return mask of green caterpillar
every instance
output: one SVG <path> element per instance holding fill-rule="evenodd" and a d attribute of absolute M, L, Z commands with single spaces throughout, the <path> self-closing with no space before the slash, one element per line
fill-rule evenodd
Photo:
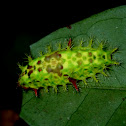
<path fill-rule="evenodd" d="M 104 50 L 103 47 L 103 43 L 100 43 L 99 47 L 97 48 L 93 48 L 92 45 L 92 38 L 89 42 L 89 46 L 85 47 L 82 46 L 82 40 L 80 45 L 76 47 L 72 47 L 71 48 L 72 44 L 71 38 L 68 43 L 68 44 L 67 48 L 63 49 L 61 49 L 61 44 L 59 44 L 59 50 L 57 51 L 51 52 L 51 50 L 49 47 L 49 53 L 37 58 L 33 60 L 32 59 L 31 57 L 28 57 L 29 61 L 28 65 L 24 66 L 19 65 L 19 67 L 22 71 L 18 81 L 19 86 L 23 87 L 24 88 L 30 88 L 34 89 L 36 97 L 37 95 L 37 90 L 41 87 L 45 88 L 45 89 L 48 93 L 48 87 L 51 86 L 54 88 L 55 92 L 57 92 L 57 85 L 61 85 L 65 88 L 63 89 L 66 90 L 66 84 L 68 83 L 72 83 L 77 91 L 78 91 L 78 86 L 77 88 L 76 81 L 78 80 L 82 80 L 86 85 L 86 79 L 90 77 L 92 77 L 97 83 L 98 81 L 95 74 L 99 73 L 104 74 L 102 75 L 107 76 L 104 72 L 104 71 L 109 65 L 118 64 L 120 64 L 117 62 L 112 60 L 111 55 L 111 54 L 117 50 L 117 47 L 112 50 Z"/>

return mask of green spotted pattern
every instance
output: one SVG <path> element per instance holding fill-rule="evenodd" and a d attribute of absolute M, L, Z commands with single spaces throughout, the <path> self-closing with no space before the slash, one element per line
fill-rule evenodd
<path fill-rule="evenodd" d="M 62 85 L 66 91 L 66 84 L 69 83 L 69 77 L 78 80 L 82 80 L 86 85 L 86 79 L 90 77 L 92 77 L 97 83 L 98 81 L 96 78 L 96 74 L 99 73 L 103 74 L 105 76 L 104 70 L 109 66 L 111 65 L 118 64 L 117 62 L 112 60 L 110 55 L 118 49 L 116 48 L 112 50 L 103 50 L 103 45 L 101 42 L 98 48 L 93 48 L 92 45 L 92 39 L 91 39 L 88 46 L 86 47 L 81 46 L 70 48 L 72 47 L 67 46 L 67 48 L 63 49 L 60 48 L 58 51 L 51 52 L 48 54 L 43 55 L 33 60 L 29 57 L 28 56 L 29 61 L 28 65 L 24 66 L 19 65 L 20 68 L 22 72 L 21 73 L 18 82 L 19 85 L 26 88 L 30 88 L 37 89 L 41 87 L 43 87 L 47 90 L 49 86 L 55 87 L 54 88 L 57 93 L 57 85 Z"/>

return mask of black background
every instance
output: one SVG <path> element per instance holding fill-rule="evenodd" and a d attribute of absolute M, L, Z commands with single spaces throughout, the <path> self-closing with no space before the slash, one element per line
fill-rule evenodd
<path fill-rule="evenodd" d="M 17 66 L 17 63 L 20 62 L 24 61 L 25 53 L 29 53 L 29 45 L 36 42 L 37 41 L 43 37 L 56 30 L 63 27 L 69 26 L 69 25 L 84 19 L 91 16 L 91 15 L 96 14 L 105 10 L 123 5 L 125 0 L 121 1 L 122 0 L 114 0 L 93 2 L 93 4 L 91 0 L 89 1 L 81 1 L 81 3 L 77 2 L 76 0 L 73 6 L 73 1 L 70 3 L 59 1 L 59 3 L 50 3 L 48 0 L 47 3 L 38 3 L 37 5 L 33 3 L 22 3 L 9 3 L 5 5 L 2 10 L 1 19 L 1 41 L 0 45 L 1 49 L 1 81 L 0 85 L 1 93 L 1 100 L 2 98 L 0 105 L 1 109 L 12 109 L 19 113 L 20 112 L 22 95 L 21 94 L 21 89 L 16 89 L 17 82 L 18 78 L 18 73 L 20 72 Z M 24 125 L 23 121 L 19 121 L 16 125 Z"/>

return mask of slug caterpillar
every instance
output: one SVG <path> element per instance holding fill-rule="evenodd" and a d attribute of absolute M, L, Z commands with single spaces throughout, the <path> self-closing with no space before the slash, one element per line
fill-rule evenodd
<path fill-rule="evenodd" d="M 36 97 L 37 95 L 37 90 L 41 87 L 45 88 L 45 89 L 48 93 L 48 87 L 51 86 L 54 88 L 55 92 L 57 92 L 57 85 L 61 85 L 65 88 L 63 89 L 66 90 L 66 84 L 68 83 L 72 83 L 76 90 L 78 91 L 78 86 L 77 88 L 76 81 L 78 80 L 82 80 L 86 85 L 86 79 L 90 77 L 94 79 L 97 82 L 96 74 L 99 73 L 103 74 L 105 76 L 104 70 L 110 65 L 119 64 L 118 62 L 112 60 L 111 55 L 111 54 L 117 50 L 117 47 L 112 50 L 104 50 L 103 47 L 103 43 L 100 43 L 99 47 L 95 48 L 92 47 L 92 38 L 89 42 L 89 45 L 86 47 L 82 47 L 82 41 L 80 45 L 76 47 L 72 47 L 72 42 L 70 38 L 68 44 L 65 49 L 61 49 L 61 45 L 59 45 L 59 50 L 57 51 L 51 52 L 51 50 L 49 47 L 50 53 L 43 55 L 33 60 L 32 59 L 31 57 L 28 57 L 29 62 L 28 65 L 24 66 L 19 65 L 19 67 L 22 71 L 19 78 L 18 82 L 19 86 L 20 86 L 26 89 L 30 88 L 34 89 Z"/>

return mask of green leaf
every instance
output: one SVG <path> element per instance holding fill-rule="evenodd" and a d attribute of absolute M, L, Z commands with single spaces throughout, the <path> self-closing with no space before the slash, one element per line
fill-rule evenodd
<path fill-rule="evenodd" d="M 83 44 L 86 46 L 90 38 L 95 38 L 94 46 L 97 46 L 100 41 L 107 41 L 107 45 L 108 49 L 113 49 L 111 48 L 119 47 L 119 51 L 115 52 L 112 57 L 117 61 L 122 63 L 118 66 L 111 66 L 111 70 L 107 72 L 108 76 L 106 77 L 100 74 L 98 76 L 99 82 L 97 85 L 92 79 L 88 79 L 88 86 L 89 87 L 85 88 L 83 82 L 78 82 L 80 89 L 80 93 L 76 92 L 72 86 L 73 85 L 68 85 L 68 91 L 66 92 L 63 91 L 62 87 L 59 87 L 58 94 L 54 93 L 52 88 L 49 89 L 49 93 L 45 93 L 42 88 L 39 92 L 40 97 L 36 98 L 33 91 L 28 91 L 27 93 L 23 91 L 23 99 L 21 112 L 20 117 L 24 119 L 30 126 L 72 126 L 83 126 L 81 125 L 90 126 L 97 126 L 95 125 L 104 126 L 110 126 L 114 125 L 114 126 L 118 125 L 122 126 L 126 125 L 126 50 L 125 46 L 126 42 L 126 6 L 122 6 L 115 8 L 111 9 L 90 17 L 81 21 L 71 25 L 71 29 L 66 28 L 62 28 L 52 33 L 35 43 L 30 46 L 32 57 L 37 58 L 42 50 L 45 54 L 46 52 L 47 45 L 51 45 L 52 50 L 57 50 L 56 44 L 61 43 L 65 48 L 70 37 L 72 39 L 75 46 L 79 44 L 79 41 L 83 39 L 85 43 Z"/>

